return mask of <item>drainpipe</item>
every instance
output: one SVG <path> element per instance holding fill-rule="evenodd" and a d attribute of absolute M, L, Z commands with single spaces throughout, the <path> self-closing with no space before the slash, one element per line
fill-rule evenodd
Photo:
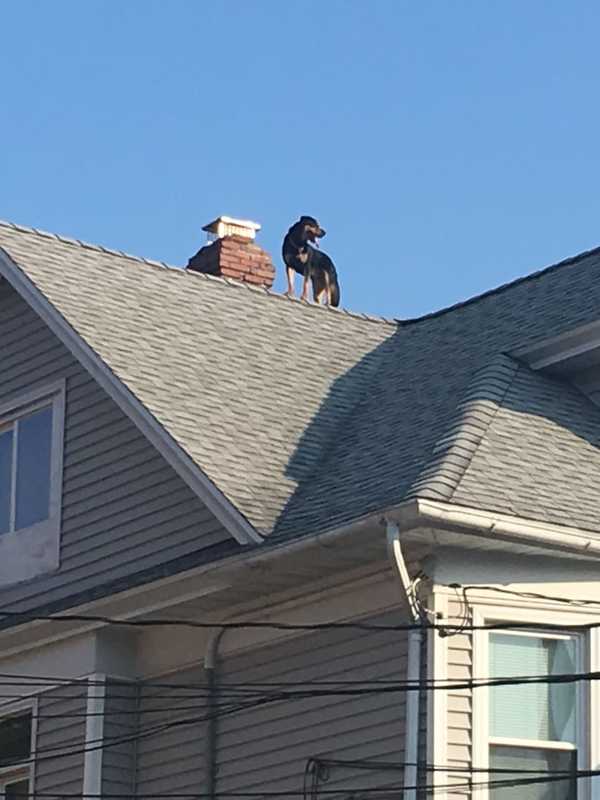
<path fill-rule="evenodd" d="M 208 800 L 214 800 L 216 793 L 218 720 L 217 716 L 218 706 L 217 701 L 218 697 L 219 679 L 218 669 L 219 663 L 218 651 L 220 642 L 226 629 L 220 628 L 212 634 L 207 644 L 204 661 L 204 666 L 207 689 L 207 729 L 205 758 L 206 792 Z"/>
<path fill-rule="evenodd" d="M 420 707 L 421 697 L 424 693 L 422 681 L 422 669 L 424 645 L 425 641 L 422 630 L 410 630 L 408 636 L 407 682 L 419 684 L 419 690 L 409 692 L 406 701 L 405 742 L 405 751 L 404 760 L 408 765 L 404 772 L 404 800 L 416 800 L 416 786 L 421 773 L 419 766 L 420 722 Z M 386 521 L 386 531 L 389 556 L 393 566 L 398 575 L 408 606 L 411 622 L 417 623 L 422 621 L 420 610 L 404 557 L 400 539 L 400 530 L 396 523 Z"/>

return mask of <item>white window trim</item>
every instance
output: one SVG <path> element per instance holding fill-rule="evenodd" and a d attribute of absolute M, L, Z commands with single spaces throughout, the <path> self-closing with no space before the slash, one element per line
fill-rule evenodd
<path fill-rule="evenodd" d="M 537 606 L 529 608 L 507 604 L 480 603 L 474 602 L 472 620 L 474 627 L 496 622 L 547 624 L 550 619 L 552 623 L 567 626 L 580 624 L 599 619 L 576 608 L 566 613 L 563 608 Z M 578 683 L 577 734 L 578 770 L 597 769 L 600 763 L 600 735 L 593 733 L 593 702 L 600 698 L 598 687 L 592 691 L 593 683 Z M 489 734 L 489 688 L 483 687 L 472 690 L 472 763 L 475 768 L 489 769 L 489 744 L 495 740 Z M 473 677 L 484 680 L 488 679 L 489 651 L 489 633 L 494 631 L 474 630 L 472 642 Z M 597 654 L 593 654 L 591 638 L 582 633 L 577 649 L 577 671 L 597 670 L 600 663 L 600 637 L 594 636 Z M 600 778 L 577 780 L 578 800 L 591 800 L 600 785 Z M 527 740 L 526 744 L 520 739 L 511 740 L 502 738 L 494 741 L 507 745 L 534 747 L 537 743 Z M 522 635 L 538 635 L 548 638 L 561 637 L 556 632 L 537 630 L 521 631 Z M 489 800 L 489 790 L 484 787 L 472 791 L 472 800 Z M 494 778 L 485 773 L 474 773 L 473 783 L 485 781 Z M 558 749 L 575 749 L 568 743 L 555 743 Z M 544 749 L 552 749 L 553 743 L 539 742 Z"/>
<path fill-rule="evenodd" d="M 28 760 L 22 763 L 0 768 L 0 797 L 3 797 L 5 784 L 25 779 L 29 780 L 29 792 L 31 796 L 34 792 L 36 743 L 37 737 L 38 698 L 28 698 L 30 699 L 3 704 L 0 713 L 0 722 L 7 718 L 19 715 L 26 712 L 31 712 L 31 728 L 30 755 Z"/>
<path fill-rule="evenodd" d="M 0 425 L 14 420 L 47 404 L 52 403 L 53 414 L 52 457 L 50 473 L 50 505 L 48 518 L 32 526 L 0 535 L 0 587 L 31 579 L 59 568 L 60 562 L 60 540 L 61 518 L 66 382 L 64 378 L 3 401 L 0 405 Z"/>

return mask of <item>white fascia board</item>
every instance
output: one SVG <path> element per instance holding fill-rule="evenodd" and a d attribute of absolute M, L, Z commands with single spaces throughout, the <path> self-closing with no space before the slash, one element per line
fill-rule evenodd
<path fill-rule="evenodd" d="M 573 527 L 554 524 L 435 501 L 420 499 L 416 499 L 403 504 L 394 511 L 389 513 L 389 517 L 397 520 L 401 528 L 407 529 L 428 527 L 464 533 L 491 540 L 509 541 L 526 546 L 540 547 L 544 549 L 574 553 L 591 559 L 600 558 L 600 532 L 588 531 Z"/>
<path fill-rule="evenodd" d="M 559 365 L 579 356 L 594 350 L 600 349 L 600 321 L 594 321 L 557 336 L 551 337 L 535 344 L 526 346 L 513 351 L 511 355 L 527 364 L 531 369 L 538 370 Z"/>
<path fill-rule="evenodd" d="M 240 544 L 260 544 L 264 539 L 207 476 L 147 409 L 65 319 L 6 252 L 0 248 L 0 276 L 4 277 L 99 384 L 153 445 L 199 498 Z"/>

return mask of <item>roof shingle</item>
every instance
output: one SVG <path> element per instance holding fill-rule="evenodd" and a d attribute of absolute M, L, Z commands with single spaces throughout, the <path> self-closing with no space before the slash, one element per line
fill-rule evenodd
<path fill-rule="evenodd" d="M 424 496 L 551 521 L 577 520 L 600 531 L 599 453 L 595 432 L 600 414 L 576 389 L 521 369 L 506 353 L 597 319 L 600 306 L 600 252 L 595 250 L 446 311 L 413 321 L 398 324 L 299 303 L 267 291 L 193 273 L 8 224 L 0 224 L 0 247 L 195 462 L 259 531 L 285 537 L 310 534 L 395 505 L 410 496 Z M 548 487 L 535 498 L 534 485 L 523 477 L 535 474 Z M 570 490 L 554 491 L 568 475 Z"/>

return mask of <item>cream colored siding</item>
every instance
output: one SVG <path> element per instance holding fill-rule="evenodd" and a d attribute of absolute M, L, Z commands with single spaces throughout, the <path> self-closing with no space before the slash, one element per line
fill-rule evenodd
<path fill-rule="evenodd" d="M 471 767 L 472 759 L 472 690 L 456 690 L 447 692 L 447 752 L 448 766 L 462 769 Z M 448 680 L 468 681 L 472 679 L 472 633 L 456 633 L 447 638 L 448 656 Z M 449 623 L 459 626 L 462 621 L 462 605 L 453 601 L 449 605 Z M 449 773 L 449 782 L 465 784 L 467 772 L 459 772 L 453 775 Z M 464 800 L 465 796 L 470 796 L 470 792 L 464 788 L 449 793 L 449 800 L 456 798 Z"/>
<path fill-rule="evenodd" d="M 232 541 L 230 536 L 134 425 L 6 282 L 0 281 L 0 402 L 63 377 L 67 380 L 63 485 L 63 504 L 60 568 L 55 574 L 43 576 L 34 581 L 0 590 L 0 604 L 20 608 L 49 603 L 73 595 L 98 589 L 104 582 L 121 580 L 125 588 L 131 575 L 218 544 Z"/>

